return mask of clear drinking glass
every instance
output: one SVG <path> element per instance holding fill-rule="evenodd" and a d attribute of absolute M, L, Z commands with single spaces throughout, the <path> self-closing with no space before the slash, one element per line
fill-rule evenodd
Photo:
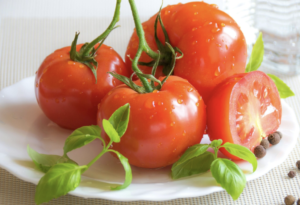
<path fill-rule="evenodd" d="M 224 0 L 225 5 L 224 10 L 233 16 L 243 31 L 247 42 L 249 46 L 248 52 L 250 53 L 253 44 L 260 30 L 263 34 L 263 37 L 265 49 L 264 62 L 263 60 L 262 69 L 280 75 L 291 75 L 300 74 L 300 0 L 245 0 L 241 1 L 235 0 Z"/>

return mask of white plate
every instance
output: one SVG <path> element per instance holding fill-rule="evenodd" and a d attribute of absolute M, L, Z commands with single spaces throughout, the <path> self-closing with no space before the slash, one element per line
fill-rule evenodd
<path fill-rule="evenodd" d="M 30 77 L 0 91 L 0 167 L 4 168 L 22 180 L 37 184 L 43 173 L 37 171 L 26 152 L 26 148 L 28 144 L 34 149 L 41 153 L 50 154 L 62 154 L 64 142 L 71 131 L 59 127 L 48 119 L 42 112 L 36 102 L 34 91 L 34 77 Z M 86 172 L 85 172 L 79 187 L 74 190 L 70 194 L 87 198 L 100 198 L 121 201 L 147 200 L 154 201 L 168 200 L 177 198 L 181 198 L 201 196 L 224 190 L 214 182 L 210 172 L 178 180 L 172 180 L 170 176 L 170 167 L 158 169 L 145 169 L 133 167 L 133 182 L 127 189 L 119 191 L 109 191 L 111 183 L 120 183 L 123 181 L 124 173 L 122 166 L 118 160 L 108 154 L 104 156 L 97 162 Z M 267 155 L 262 159 L 258 160 L 258 167 L 256 172 L 251 174 L 252 167 L 249 163 L 243 162 L 238 164 L 246 174 L 247 181 L 255 179 L 265 174 L 275 167 L 282 163 L 287 157 L 296 143 L 299 131 L 297 121 L 293 110 L 282 100 L 283 117 L 282 115 L 282 123 L 279 129 L 283 134 L 283 138 L 279 145 L 274 146 L 269 149 Z M 100 142 L 96 141 L 86 146 L 70 153 L 70 157 L 81 165 L 88 162 L 100 152 L 101 148 Z M 201 141 L 207 143 L 209 141 L 207 136 Z"/>

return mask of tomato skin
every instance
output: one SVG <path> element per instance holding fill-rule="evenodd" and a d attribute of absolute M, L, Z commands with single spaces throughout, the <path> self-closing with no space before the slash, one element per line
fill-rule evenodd
<path fill-rule="evenodd" d="M 277 130 L 281 121 L 282 110 L 278 91 L 274 83 L 267 75 L 260 71 L 254 71 L 249 73 L 239 74 L 234 75 L 228 78 L 214 89 L 207 105 L 207 118 L 208 134 L 211 140 L 222 139 L 224 143 L 228 142 L 242 145 L 248 148 L 252 151 L 256 146 L 260 144 L 261 136 L 265 137 L 269 134 Z M 243 132 L 239 130 L 244 128 L 239 125 L 249 124 L 255 128 L 250 129 L 251 135 L 245 139 L 241 139 Z M 228 157 L 234 160 L 240 159 L 228 153 L 225 149 L 221 148 L 220 151 Z M 244 100 L 245 104 L 241 104 L 240 97 L 246 93 L 248 101 Z M 258 97 L 254 97 L 253 92 L 259 90 L 255 88 L 262 88 L 259 92 Z M 266 114 L 269 107 L 277 108 L 268 114 Z M 241 124 L 237 116 L 244 116 L 240 119 L 245 121 L 247 123 Z M 263 91 L 268 90 L 266 95 L 262 96 Z M 254 102 L 259 102 L 258 107 Z M 241 106 L 244 110 L 237 108 Z M 251 108 L 249 110 L 246 105 L 247 105 Z M 255 99 L 261 99 L 261 102 Z M 253 87 L 258 84 L 260 86 Z"/>
<path fill-rule="evenodd" d="M 103 44 L 97 52 L 95 59 L 98 63 L 98 71 L 97 69 L 98 81 L 95 85 L 95 78 L 91 70 L 86 65 L 71 60 L 69 52 L 71 47 L 66 47 L 56 50 L 45 59 L 36 73 L 35 84 L 35 91 L 37 102 L 47 117 L 52 121 L 64 128 L 71 129 L 75 129 L 84 126 L 97 124 L 97 105 L 105 95 L 113 88 L 123 83 L 115 79 L 106 72 L 112 72 L 114 71 L 122 75 L 129 76 L 129 74 L 122 59 L 112 48 Z M 79 51 L 83 44 L 77 45 L 76 50 Z"/>
<path fill-rule="evenodd" d="M 201 142 L 206 124 L 206 116 L 205 105 L 201 97 L 194 87 L 185 80 L 175 76 L 170 76 L 160 91 L 155 91 L 151 93 L 144 94 L 140 94 L 134 91 L 125 85 L 122 85 L 115 88 L 105 96 L 99 105 L 98 114 L 98 125 L 102 128 L 102 120 L 110 117 L 115 110 L 127 103 L 130 103 L 130 117 L 128 127 L 126 132 L 122 138 L 120 143 L 113 143 L 113 149 L 118 151 L 128 158 L 130 164 L 140 167 L 149 168 L 156 168 L 166 166 L 175 163 L 188 147 Z M 102 129 L 102 135 L 108 144 L 109 138 Z"/>
<path fill-rule="evenodd" d="M 184 54 L 183 58 L 176 61 L 174 75 L 187 79 L 198 91 L 206 103 L 213 88 L 229 76 L 238 73 L 244 73 L 247 57 L 247 48 L 243 33 L 233 19 L 227 14 L 222 11 L 217 9 L 214 5 L 210 5 L 203 2 L 191 2 L 186 4 L 180 4 L 168 6 L 162 9 L 161 14 L 162 19 L 169 36 L 172 47 L 178 47 Z M 154 23 L 156 14 L 147 21 L 142 24 L 145 31 L 145 37 L 150 47 L 155 51 L 157 50 L 154 37 Z M 125 57 L 125 62 L 129 71 L 131 68 L 131 61 L 129 56 L 133 57 L 137 51 L 138 43 L 138 38 L 136 32 L 134 31 L 128 45 Z M 150 62 L 151 58 L 144 52 L 139 60 L 143 62 Z M 158 26 L 158 37 L 164 43 L 164 38 L 160 26 Z M 144 73 L 151 73 L 151 68 L 144 66 L 139 66 Z M 162 68 L 159 66 L 156 76 L 162 76 Z"/>

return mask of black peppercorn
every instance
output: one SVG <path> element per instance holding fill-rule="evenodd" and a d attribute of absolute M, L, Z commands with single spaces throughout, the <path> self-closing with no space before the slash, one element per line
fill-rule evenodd
<path fill-rule="evenodd" d="M 281 138 L 280 139 L 280 135 L 276 132 L 273 133 L 268 136 L 268 140 L 270 144 L 275 145 L 279 143 Z"/>
<path fill-rule="evenodd" d="M 269 144 L 270 144 L 268 140 L 266 139 L 262 139 L 261 143 L 259 144 L 262 145 L 265 149 L 269 148 Z"/>
<path fill-rule="evenodd" d="M 290 178 L 294 178 L 296 176 L 296 172 L 294 171 L 290 171 L 288 174 L 288 175 Z"/>
<path fill-rule="evenodd" d="M 262 145 L 258 145 L 256 148 L 255 146 L 254 153 L 257 158 L 263 158 L 266 154 L 266 150 Z"/>
<path fill-rule="evenodd" d="M 291 195 L 289 195 L 285 197 L 284 201 L 286 205 L 293 205 L 295 201 L 295 197 Z"/>
<path fill-rule="evenodd" d="M 277 133 L 280 137 L 281 140 L 282 138 L 282 133 L 278 131 L 274 132 Z"/>
<path fill-rule="evenodd" d="M 297 168 L 300 170 L 300 161 L 299 159 L 296 163 Z"/>

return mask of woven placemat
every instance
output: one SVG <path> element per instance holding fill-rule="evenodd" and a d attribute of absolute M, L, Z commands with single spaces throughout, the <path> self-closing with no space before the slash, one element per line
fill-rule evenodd
<path fill-rule="evenodd" d="M 25 18 L 1 18 L 0 35 L 0 89 L 13 84 L 22 79 L 33 75 L 45 57 L 56 49 L 61 47 L 70 45 L 76 31 L 82 31 L 78 42 L 84 42 L 89 41 L 97 36 L 106 27 L 109 20 L 101 18 L 67 19 Z M 224 191 L 200 197 L 173 200 L 161 202 L 136 201 L 134 202 L 120 202 L 97 199 L 85 199 L 69 195 L 60 198 L 52 201 L 46 204 L 64 205 L 69 204 L 75 205 L 90 204 L 99 204 L 103 205 L 118 204 L 143 204 L 147 205 L 162 204 L 237 204 L 243 205 L 253 204 L 258 205 L 283 204 L 284 198 L 288 193 L 300 198 L 300 174 L 297 170 L 297 178 L 289 179 L 286 174 L 291 170 L 295 170 L 295 163 L 300 157 L 300 142 L 299 138 L 297 144 L 285 162 L 265 175 L 253 181 L 248 182 L 244 191 L 238 200 L 233 201 L 229 195 Z M 34 199 L 35 185 L 21 180 L 15 177 L 3 169 L 0 169 L 0 205 L 11 205 L 34 204 Z M 113 47 L 122 55 L 124 55 L 128 40 L 131 34 L 133 27 L 132 20 L 123 19 L 120 23 L 123 26 L 116 32 L 113 31 L 105 43 Z M 285 101 L 294 109 L 299 123 L 300 117 L 300 77 L 295 76 L 282 78 L 295 92 L 296 96 L 288 99 Z"/>

